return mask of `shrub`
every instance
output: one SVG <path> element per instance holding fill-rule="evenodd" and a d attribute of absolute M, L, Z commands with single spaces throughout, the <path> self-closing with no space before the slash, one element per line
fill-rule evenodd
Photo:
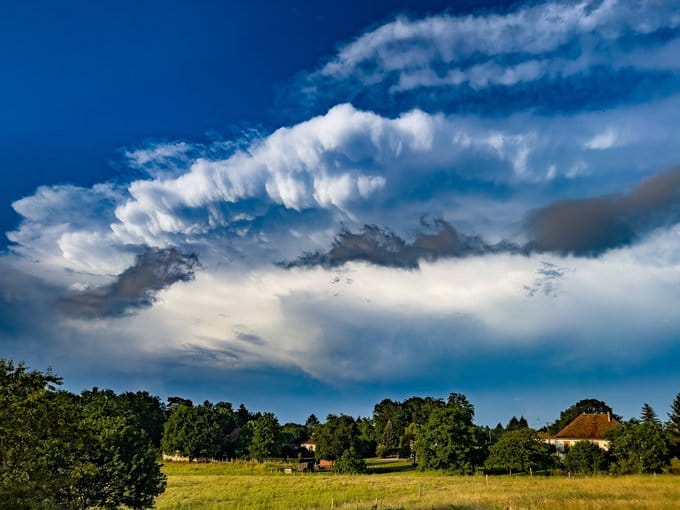
<path fill-rule="evenodd" d="M 572 447 L 566 455 L 563 462 L 566 468 L 570 471 L 583 474 L 594 474 L 606 470 L 609 462 L 608 454 L 595 444 L 588 441 L 579 441 Z"/>
<path fill-rule="evenodd" d="M 351 447 L 344 451 L 340 458 L 334 463 L 334 470 L 339 473 L 362 473 L 366 472 L 367 468 L 365 461 L 358 453 L 354 447 Z"/>
<path fill-rule="evenodd" d="M 676 475 L 680 475 L 680 458 L 676 457 L 675 457 L 671 459 L 670 464 L 667 470 L 670 474 Z"/>

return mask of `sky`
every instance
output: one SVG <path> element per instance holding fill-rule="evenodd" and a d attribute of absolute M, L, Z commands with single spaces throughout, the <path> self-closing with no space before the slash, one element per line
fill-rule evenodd
<path fill-rule="evenodd" d="M 624 417 L 636 416 L 646 401 L 664 418 L 680 386 L 680 42 L 680 10 L 670 1 L 497 2 L 454 2 L 224 2 L 6 2 L 0 17 L 0 229 L 0 354 L 42 370 L 52 367 L 72 392 L 95 386 L 230 402 L 277 413 L 282 422 L 341 412 L 367 417 L 379 400 L 464 392 L 476 407 L 478 423 L 493 425 L 523 414 L 537 428 L 581 398 L 602 398 Z"/>

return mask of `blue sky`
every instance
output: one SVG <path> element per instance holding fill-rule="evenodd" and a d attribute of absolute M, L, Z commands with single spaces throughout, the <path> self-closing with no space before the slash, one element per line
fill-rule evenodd
<path fill-rule="evenodd" d="M 444 2 L 281 3 L 161 2 L 106 4 L 81 2 L 4 5 L 1 18 L 0 225 L 0 353 L 41 368 L 52 366 L 74 390 L 94 385 L 233 402 L 275 411 L 285 420 L 336 412 L 367 415 L 378 400 L 463 391 L 476 404 L 479 422 L 493 424 L 523 413 L 530 421 L 551 420 L 574 401 L 588 397 L 606 399 L 620 415 L 635 416 L 644 401 L 652 403 L 663 416 L 679 388 L 680 335 L 680 142 L 676 127 L 680 108 L 680 11 L 669 2 L 459 2 L 453 9 Z"/>

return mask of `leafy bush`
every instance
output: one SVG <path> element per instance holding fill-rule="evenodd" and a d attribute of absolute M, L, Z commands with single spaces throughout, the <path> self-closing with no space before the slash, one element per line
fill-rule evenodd
<path fill-rule="evenodd" d="M 524 472 L 529 470 L 544 469 L 552 466 L 553 462 L 549 446 L 538 439 L 536 432 L 530 429 L 526 428 L 505 432 L 489 450 L 489 456 L 485 463 L 485 468 L 491 470 L 498 470 L 503 469 L 509 472 Z"/>
<path fill-rule="evenodd" d="M 660 425 L 655 423 L 642 423 L 631 421 L 620 426 L 608 433 L 608 437 L 611 441 L 610 453 L 616 463 L 613 467 L 613 471 L 623 474 L 634 473 L 654 473 L 661 472 L 668 463 L 669 459 L 669 452 L 667 439 Z"/>
<path fill-rule="evenodd" d="M 572 472 L 584 474 L 594 474 L 606 470 L 609 463 L 608 453 L 595 444 L 588 441 L 578 441 L 568 452 L 563 461 L 566 468 Z"/>
<path fill-rule="evenodd" d="M 334 463 L 334 470 L 339 473 L 363 473 L 367 471 L 366 463 L 353 446 L 344 451 L 339 459 Z"/>
<path fill-rule="evenodd" d="M 675 457 L 671 459 L 670 464 L 667 470 L 670 474 L 676 475 L 680 475 L 680 458 Z"/>

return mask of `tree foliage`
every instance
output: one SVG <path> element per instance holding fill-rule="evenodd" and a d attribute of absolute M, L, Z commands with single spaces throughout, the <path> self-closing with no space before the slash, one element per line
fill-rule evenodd
<path fill-rule="evenodd" d="M 215 404 L 206 401 L 200 405 L 188 405 L 184 403 L 178 403 L 170 413 L 164 426 L 164 431 L 161 443 L 163 451 L 169 454 L 177 453 L 189 457 L 190 461 L 197 458 L 212 459 L 223 459 L 232 457 L 235 453 L 235 446 L 230 435 L 236 426 L 237 418 L 230 403 L 223 402 Z"/>
<path fill-rule="evenodd" d="M 518 419 L 515 415 L 509 421 L 505 428 L 506 431 L 510 431 L 529 428 L 527 420 L 522 416 Z"/>
<path fill-rule="evenodd" d="M 0 508 L 116 508 L 123 505 L 133 508 L 143 508 L 151 505 L 155 496 L 164 490 L 165 480 L 156 461 L 159 452 L 145 426 L 144 413 L 125 395 L 117 395 L 111 391 L 100 392 L 96 389 L 78 396 L 57 389 L 62 380 L 48 372 L 29 371 L 22 363 L 16 366 L 11 362 L 0 359 Z"/>
<path fill-rule="evenodd" d="M 346 474 L 355 474 L 367 472 L 367 466 L 364 460 L 354 447 L 351 447 L 344 451 L 338 460 L 334 463 L 333 468 L 335 472 Z"/>
<path fill-rule="evenodd" d="M 594 474 L 607 470 L 609 463 L 609 457 L 608 453 L 597 445 L 589 441 L 578 441 L 575 445 L 570 448 L 563 460 L 564 466 L 571 472 L 583 474 Z"/>
<path fill-rule="evenodd" d="M 259 461 L 276 456 L 280 452 L 281 444 L 280 446 L 281 428 L 277 418 L 271 413 L 267 412 L 258 417 L 257 419 L 250 422 L 251 426 L 252 434 L 248 449 L 250 457 Z"/>
<path fill-rule="evenodd" d="M 338 460 L 345 451 L 353 447 L 356 449 L 358 445 L 359 430 L 355 420 L 351 416 L 343 415 L 328 415 L 326 421 L 323 425 L 317 427 L 315 436 L 316 442 L 316 450 L 315 454 L 317 459 Z"/>
<path fill-rule="evenodd" d="M 671 450 L 671 455 L 680 458 L 680 393 L 677 393 L 671 405 L 671 409 L 668 414 L 669 420 L 667 423 L 666 428 L 667 436 Z"/>
<path fill-rule="evenodd" d="M 314 432 L 316 428 L 320 425 L 320 421 L 319 420 L 316 416 L 315 414 L 310 414 L 306 420 L 305 423 L 305 428 L 306 426 L 308 436 L 311 436 Z"/>
<path fill-rule="evenodd" d="M 611 440 L 610 453 L 615 462 L 615 470 L 621 473 L 659 473 L 669 463 L 669 451 L 667 439 L 661 426 L 656 423 L 642 423 L 635 421 L 630 421 L 609 432 L 607 437 Z"/>
<path fill-rule="evenodd" d="M 161 493 L 165 486 L 165 478 L 156 462 L 159 452 L 146 428 L 149 424 L 145 422 L 148 417 L 141 407 L 135 405 L 135 399 L 125 394 L 119 396 L 110 390 L 101 391 L 95 390 L 83 392 L 81 397 L 83 429 L 90 444 L 84 457 L 88 464 L 77 483 L 83 507 L 95 507 L 116 508 L 123 505 L 133 508 L 147 508 L 152 506 L 154 497 Z"/>
<path fill-rule="evenodd" d="M 438 469 L 461 473 L 471 473 L 474 468 L 474 453 L 475 447 L 472 421 L 474 414 L 474 408 L 462 394 L 452 394 L 445 406 L 433 409 L 427 421 L 420 429 L 416 443 L 416 455 L 418 459 L 418 464 L 421 469 Z"/>
<path fill-rule="evenodd" d="M 641 419 L 644 423 L 655 424 L 660 424 L 660 421 L 654 409 L 648 403 L 644 403 L 641 410 Z"/>
<path fill-rule="evenodd" d="M 510 472 L 524 472 L 531 470 L 545 469 L 551 466 L 553 462 L 549 446 L 539 439 L 536 432 L 528 428 L 506 431 L 489 450 L 489 455 L 485 463 L 486 469 L 499 470 L 506 470 Z"/>

